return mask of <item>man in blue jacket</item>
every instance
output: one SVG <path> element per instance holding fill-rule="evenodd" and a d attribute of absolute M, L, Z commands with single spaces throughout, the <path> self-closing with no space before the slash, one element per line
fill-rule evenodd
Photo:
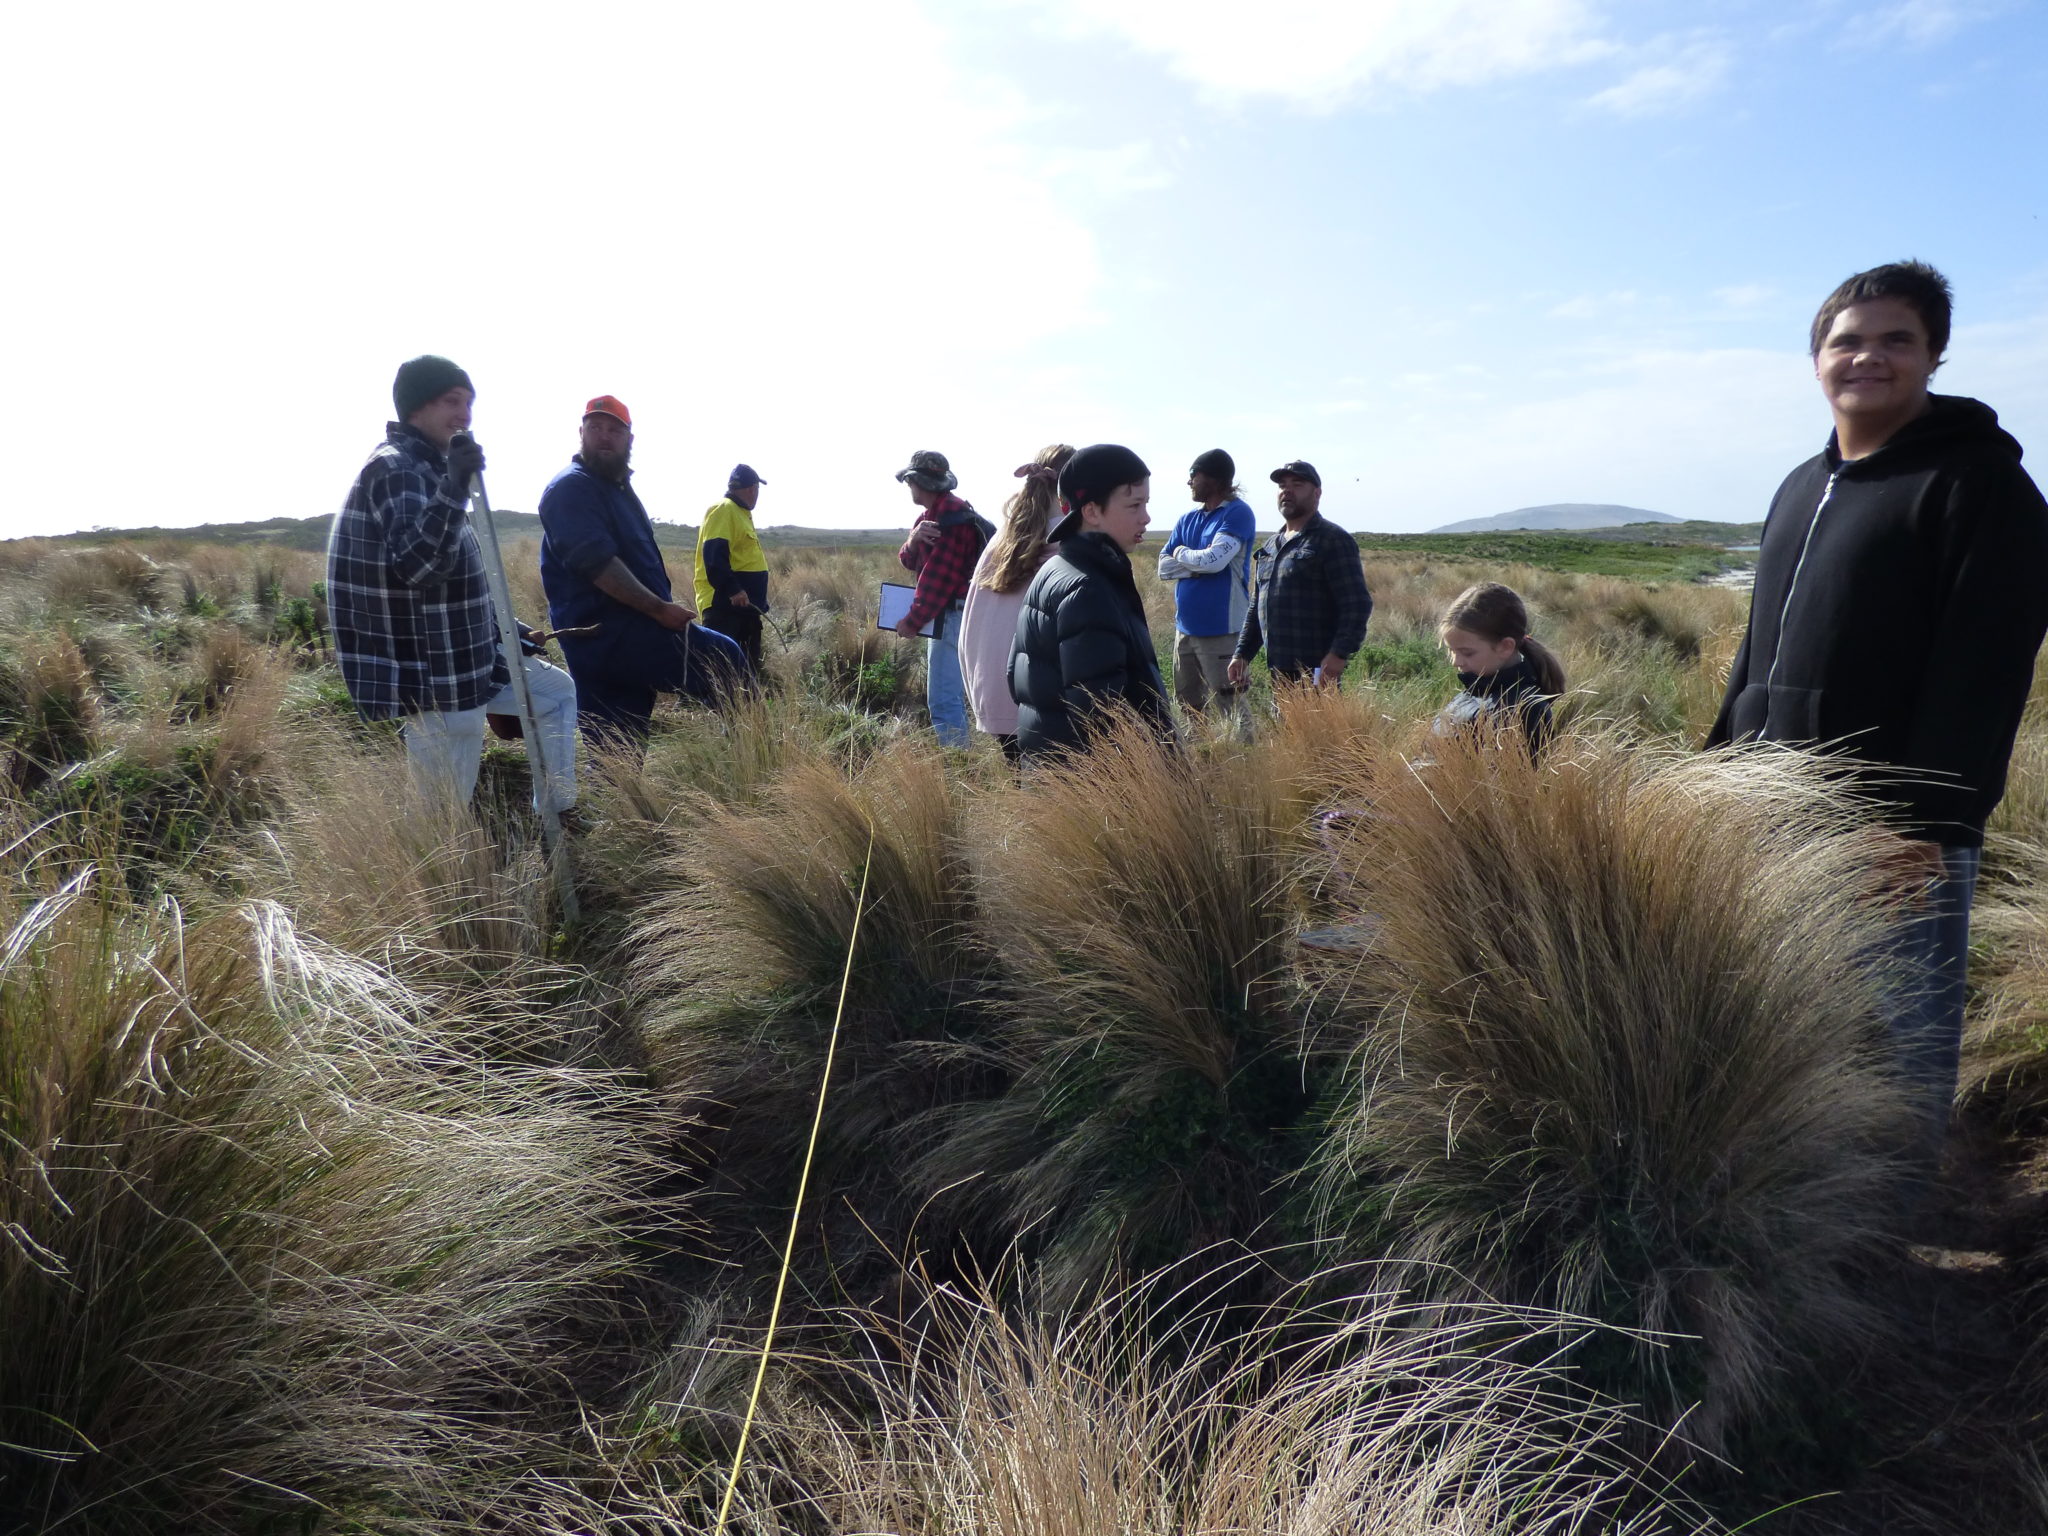
<path fill-rule="evenodd" d="M 669 691 L 721 706 L 749 676 L 745 656 L 732 639 L 695 623 L 696 611 L 676 601 L 646 510 L 630 485 L 632 436 L 630 411 L 613 395 L 591 398 L 581 422 L 579 452 L 545 489 L 538 508 L 544 531 L 540 567 L 554 630 L 590 629 L 594 633 L 558 637 L 577 690 L 580 723 L 586 736 L 645 745 L 657 694 Z"/>
<path fill-rule="evenodd" d="M 2021 448 L 1983 403 L 1928 392 L 1951 335 L 1951 292 L 1936 269 L 1910 261 L 1871 269 L 1846 280 L 1819 309 L 1810 332 L 1811 357 L 1835 426 L 1824 452 L 1795 469 L 1776 492 L 1762 536 L 1749 624 L 1709 746 L 1751 739 L 1819 746 L 1840 756 L 1898 839 L 1885 855 L 1893 885 L 1918 901 L 1894 946 L 1906 975 L 1889 1022 L 1897 1058 L 1919 1102 L 1929 1148 L 1941 1147 L 1958 1076 L 1970 915 L 1986 821 L 1999 800 L 2048 617 L 2048 506 L 2021 464 Z"/>
<path fill-rule="evenodd" d="M 1253 512 L 1239 497 L 1233 458 L 1219 447 L 1196 457 L 1187 482 L 1198 506 L 1181 516 L 1169 536 L 1156 566 L 1160 579 L 1175 582 L 1176 642 L 1174 656 L 1174 695 L 1189 711 L 1202 712 L 1213 698 L 1230 715 L 1241 706 L 1242 688 L 1231 681 L 1227 670 L 1249 609 L 1251 564 L 1256 535 Z"/>

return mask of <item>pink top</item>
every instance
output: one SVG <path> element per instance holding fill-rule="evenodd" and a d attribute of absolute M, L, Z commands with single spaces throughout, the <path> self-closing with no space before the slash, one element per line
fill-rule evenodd
<path fill-rule="evenodd" d="M 1009 674 L 1018 620 L 1029 583 L 1010 593 L 996 593 L 979 584 L 989 554 L 985 549 L 969 587 L 958 638 L 958 654 L 965 692 L 979 730 L 992 734 L 1015 734 L 1019 728 L 1018 707 L 1009 690 Z"/>

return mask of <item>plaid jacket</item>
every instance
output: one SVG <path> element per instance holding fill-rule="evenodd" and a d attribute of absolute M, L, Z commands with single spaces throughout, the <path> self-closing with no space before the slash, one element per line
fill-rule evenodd
<path fill-rule="evenodd" d="M 453 500 L 444 484 L 445 458 L 415 427 L 394 421 L 360 472 L 332 528 L 327 553 L 327 591 L 335 651 L 351 698 L 363 717 L 375 720 L 407 714 L 479 708 L 508 682 L 479 546 L 464 511 L 466 500 Z"/>
<path fill-rule="evenodd" d="M 1272 674 L 1295 679 L 1309 674 L 1329 652 L 1348 659 L 1363 643 L 1372 606 L 1356 538 L 1318 513 L 1296 535 L 1280 528 L 1258 550 L 1254 558 L 1255 595 L 1234 653 L 1249 662 L 1264 647 Z"/>
<path fill-rule="evenodd" d="M 922 509 L 913 527 L 929 523 L 939 525 L 937 541 L 920 553 L 908 541 L 899 549 L 899 563 L 918 576 L 908 617 L 918 629 L 965 598 L 985 540 L 970 503 L 948 493 L 933 507 Z"/>

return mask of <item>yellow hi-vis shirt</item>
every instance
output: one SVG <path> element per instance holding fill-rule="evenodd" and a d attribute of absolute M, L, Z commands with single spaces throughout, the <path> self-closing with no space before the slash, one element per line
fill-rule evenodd
<path fill-rule="evenodd" d="M 749 511 L 728 497 L 708 509 L 697 539 L 694 557 L 694 584 L 698 612 L 707 612 L 716 596 L 707 574 L 704 558 L 705 545 L 710 541 L 723 540 L 727 543 L 731 570 L 737 576 L 757 575 L 743 584 L 750 589 L 750 600 L 758 606 L 765 595 L 767 563 Z"/>

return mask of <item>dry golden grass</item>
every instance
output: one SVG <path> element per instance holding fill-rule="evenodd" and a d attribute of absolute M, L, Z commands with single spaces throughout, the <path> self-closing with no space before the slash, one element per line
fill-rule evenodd
<path fill-rule="evenodd" d="M 1424 1323 L 1385 1297 L 1309 1344 L 1285 1326 L 1196 1325 L 1172 1348 L 1149 1342 L 1140 1297 L 1114 1296 L 1060 1323 L 1026 1321 L 992 1303 L 941 1299 L 912 1332 L 875 1320 L 861 1326 L 887 1341 L 857 1391 L 868 1407 L 856 1418 L 783 1385 L 774 1395 L 732 1529 L 769 1536 L 801 1530 L 917 1536 L 1224 1536 L 1260 1530 L 1326 1536 L 1367 1530 L 1385 1536 L 1711 1535 L 1718 1527 L 1633 1476 L 1616 1440 L 1617 1414 L 1573 1405 L 1550 1372 L 1514 1361 L 1502 1342 L 1541 1323 L 1496 1311 Z M 565 1508 L 550 1530 L 702 1531 L 722 1491 L 723 1467 L 644 1457 L 631 1440 L 608 1445 L 615 1467 L 613 1521 L 584 1526 Z M 693 1401 L 649 1404 L 641 1444 L 702 1409 Z"/>
<path fill-rule="evenodd" d="M 377 969 L 308 937 L 280 905 L 257 902 L 193 920 L 168 901 L 136 902 L 118 876 L 29 829 L 10 839 L 0 932 L 0 1298 L 8 1345 L 0 1354 L 0 1530 L 81 1532 L 246 1531 L 270 1522 L 361 1509 L 392 1530 L 462 1529 L 474 1516 L 481 1468 L 510 1458 L 515 1436 L 488 1412 L 544 1381 L 571 1310 L 602 1306 L 595 1282 L 619 1264 L 616 1230 L 645 1174 L 630 1096 L 601 1073 L 508 1065 L 464 1045 L 459 1025 Z"/>
<path fill-rule="evenodd" d="M 1523 754 L 1440 738 L 1427 766 L 1386 758 L 1357 787 L 1362 807 L 1345 864 L 1377 933 L 1361 971 L 1389 995 L 1376 1029 L 1361 1042 L 1352 1101 L 1334 1125 L 1319 1192 L 1327 1231 L 1402 1260 L 1425 1293 L 1506 1300 L 1598 1317 L 1642 1338 L 1579 1357 L 1588 1378 L 1709 1451 L 1774 1406 L 1788 1379 L 1886 1336 L 1860 1268 L 1879 1263 L 1899 1195 L 1893 1156 L 1909 1141 L 1904 1106 L 1879 1057 L 1882 974 L 1868 959 L 1886 926 L 1857 812 L 1805 758 L 1777 751 L 1689 756 L 1584 736 L 1560 740 L 1537 767 Z"/>

